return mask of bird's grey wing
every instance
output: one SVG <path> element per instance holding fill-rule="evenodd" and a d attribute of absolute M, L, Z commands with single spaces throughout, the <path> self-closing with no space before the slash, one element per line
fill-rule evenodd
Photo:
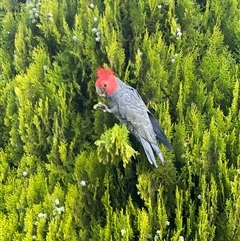
<path fill-rule="evenodd" d="M 155 134 L 153 130 L 152 124 L 149 118 L 148 114 L 148 110 L 145 104 L 140 96 L 137 91 L 133 88 L 129 87 L 128 89 L 122 93 L 118 102 L 118 110 L 119 114 L 122 119 L 122 121 L 126 123 L 130 130 L 135 135 L 134 131 L 135 132 L 143 138 L 150 142 L 155 142 L 156 139 Z"/>
<path fill-rule="evenodd" d="M 157 120 L 153 115 L 152 113 L 148 111 L 148 115 L 150 120 L 152 124 L 153 129 L 156 135 L 156 138 L 167 147 L 170 152 L 172 150 L 172 146 L 170 142 L 168 140 L 163 130 L 159 124 Z"/>
<path fill-rule="evenodd" d="M 149 162 L 157 167 L 157 164 L 154 155 L 153 150 L 156 152 L 163 164 L 164 163 L 164 159 L 162 154 L 157 144 L 155 135 L 152 124 L 149 118 L 148 110 L 145 104 L 135 89 L 130 88 L 126 93 L 122 94 L 121 98 L 118 103 L 119 103 L 119 118 L 122 122 L 126 124 L 128 128 L 138 139 L 141 143 L 144 149 L 147 156 Z"/>

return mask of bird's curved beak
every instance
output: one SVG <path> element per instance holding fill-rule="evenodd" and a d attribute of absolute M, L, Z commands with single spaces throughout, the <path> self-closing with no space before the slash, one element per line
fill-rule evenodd
<path fill-rule="evenodd" d="M 104 89 L 97 87 L 96 86 L 96 91 L 99 96 L 107 97 L 106 96 L 104 90 Z"/>

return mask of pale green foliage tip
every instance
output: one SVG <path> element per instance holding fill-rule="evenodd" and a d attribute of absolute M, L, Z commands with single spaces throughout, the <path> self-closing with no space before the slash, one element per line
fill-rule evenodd
<path fill-rule="evenodd" d="M 95 141 L 95 145 L 97 146 L 97 151 L 98 157 L 100 162 L 107 163 L 109 163 L 108 162 L 117 164 L 121 159 L 123 162 L 124 168 L 130 162 L 132 157 L 137 157 L 135 156 L 139 153 L 138 152 L 134 150 L 129 142 L 128 135 L 129 133 L 125 125 L 121 125 L 115 124 L 113 128 L 107 130 L 101 135 L 99 140 Z"/>

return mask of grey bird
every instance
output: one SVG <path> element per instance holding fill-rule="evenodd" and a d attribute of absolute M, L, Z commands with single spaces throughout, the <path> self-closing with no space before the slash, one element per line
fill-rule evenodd
<path fill-rule="evenodd" d="M 149 162 L 156 167 L 158 167 L 153 150 L 157 154 L 163 164 L 165 163 L 164 158 L 160 149 L 157 143 L 157 139 L 166 146 L 169 151 L 172 151 L 172 146 L 164 133 L 157 120 L 153 115 L 148 109 L 138 92 L 132 87 L 126 84 L 117 77 L 115 76 L 113 71 L 109 69 L 102 68 L 98 68 L 97 71 L 98 78 L 95 83 L 96 90 L 97 94 L 107 99 L 110 108 L 100 102 L 93 107 L 95 108 L 99 108 L 106 112 L 113 113 L 118 119 L 121 123 L 125 124 L 130 132 L 139 140 L 143 147 Z"/>

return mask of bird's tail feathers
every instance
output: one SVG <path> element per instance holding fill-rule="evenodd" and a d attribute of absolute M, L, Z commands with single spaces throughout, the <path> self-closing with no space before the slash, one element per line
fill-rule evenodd
<path fill-rule="evenodd" d="M 151 143 L 151 146 L 156 153 L 159 157 L 163 165 L 165 162 L 165 161 L 162 153 L 160 149 L 157 144 Z"/>
<path fill-rule="evenodd" d="M 145 152 L 149 162 L 156 167 L 158 167 L 152 148 L 148 141 L 147 141 L 143 138 L 140 136 L 140 140 Z M 161 157 L 160 159 L 162 160 Z"/>

